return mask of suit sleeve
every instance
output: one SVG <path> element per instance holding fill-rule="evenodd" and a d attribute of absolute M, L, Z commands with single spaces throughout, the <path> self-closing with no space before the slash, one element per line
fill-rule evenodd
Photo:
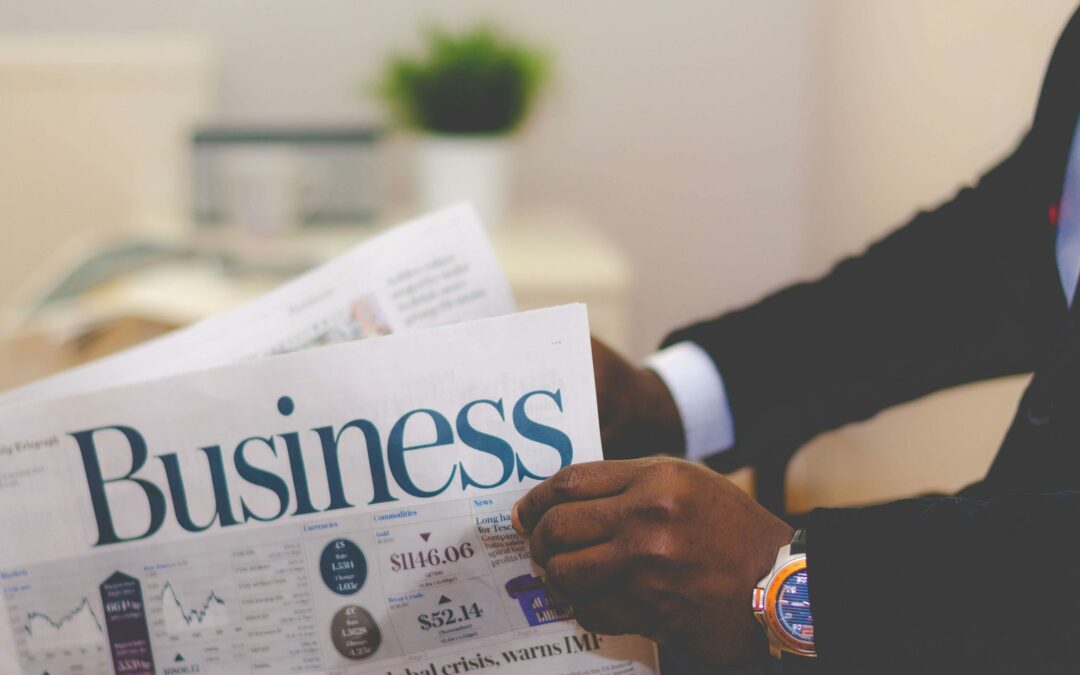
<path fill-rule="evenodd" d="M 734 423 L 735 446 L 717 458 L 725 469 L 756 461 L 764 453 L 790 451 L 821 432 L 868 417 L 885 408 L 953 385 L 1033 370 L 1066 310 L 1054 260 L 1054 230 L 1047 217 L 1046 181 L 1034 176 L 1031 167 L 1043 165 L 1029 136 L 1011 156 L 945 205 L 919 215 L 860 255 L 844 260 L 822 279 L 789 287 L 747 308 L 676 331 L 665 340 L 665 345 L 691 340 L 705 349 L 722 374 Z"/>
<path fill-rule="evenodd" d="M 1060 492 L 978 500 L 957 498 L 917 499 L 858 509 L 819 509 L 810 514 L 807 525 L 807 559 L 810 597 L 815 623 L 815 637 L 824 672 L 849 673 L 934 672 L 967 673 L 1073 672 L 1080 661 L 1080 620 L 1076 615 L 1080 594 L 1074 572 L 1080 549 L 1074 526 L 1080 519 L 1080 492 Z"/>

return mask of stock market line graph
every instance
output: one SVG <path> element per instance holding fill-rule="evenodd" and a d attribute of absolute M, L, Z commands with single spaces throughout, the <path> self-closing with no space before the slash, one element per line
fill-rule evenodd
<path fill-rule="evenodd" d="M 172 581 L 165 581 L 158 596 L 162 603 L 163 613 L 166 629 L 173 633 L 194 627 L 201 627 L 208 628 L 228 624 L 228 617 L 226 609 L 226 602 L 215 590 L 210 589 L 203 598 L 189 607 L 182 602 Z"/>

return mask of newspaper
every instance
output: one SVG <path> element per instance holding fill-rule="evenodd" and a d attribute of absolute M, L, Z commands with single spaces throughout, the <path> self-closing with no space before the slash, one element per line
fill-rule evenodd
<path fill-rule="evenodd" d="M 525 490 L 566 463 L 601 459 L 585 308 L 577 305 L 406 333 L 411 329 L 513 312 L 509 290 L 470 208 L 457 207 L 397 229 L 259 300 L 187 330 L 6 395 L 0 407 L 0 498 L 5 546 L 0 549 L 0 673 L 385 673 L 427 675 L 488 671 L 512 673 L 658 673 L 654 644 L 641 638 L 592 635 L 573 623 L 571 609 L 551 598 L 523 540 L 509 526 L 509 508 Z M 389 333 L 393 337 L 312 349 L 304 348 Z"/>
<path fill-rule="evenodd" d="M 0 395 L 0 405 L 42 400 L 223 365 L 241 360 L 351 340 L 511 313 L 515 308 L 510 289 L 472 207 L 464 203 L 414 220 L 360 245 L 320 267 L 275 290 L 233 310 L 123 352 Z"/>
<path fill-rule="evenodd" d="M 527 543 L 511 528 L 509 510 L 526 489 L 570 462 L 602 459 L 585 306 L 572 305 L 293 353 L 43 402 L 0 408 L 0 498 L 5 545 L 0 551 L 4 611 L 0 616 L 0 653 L 16 655 L 15 673 L 354 673 L 437 674 L 485 671 L 512 673 L 656 673 L 655 645 L 641 637 L 592 635 L 572 621 L 572 609 L 547 594 L 542 571 L 531 564 Z"/>

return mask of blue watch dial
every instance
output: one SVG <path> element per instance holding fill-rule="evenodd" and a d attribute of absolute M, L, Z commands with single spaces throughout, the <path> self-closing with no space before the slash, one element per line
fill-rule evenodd
<path fill-rule="evenodd" d="M 809 599 L 807 573 L 805 568 L 793 573 L 785 579 L 776 596 L 775 614 L 783 630 L 796 640 L 806 643 L 813 644 L 814 640 L 814 631 Z"/>

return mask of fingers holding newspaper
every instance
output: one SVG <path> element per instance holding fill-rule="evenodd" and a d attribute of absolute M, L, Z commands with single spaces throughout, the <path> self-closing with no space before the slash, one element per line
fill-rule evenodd
<path fill-rule="evenodd" d="M 668 458 L 649 458 L 640 460 L 593 462 L 566 467 L 525 495 L 513 508 L 513 521 L 519 532 L 528 537 L 534 561 L 545 568 L 550 592 L 573 605 L 577 619 L 587 629 L 609 634 L 635 633 L 688 650 L 716 665 L 739 665 L 764 652 L 764 637 L 749 608 L 753 585 L 772 567 L 776 550 L 791 539 L 793 531 L 722 476 L 690 462 Z"/>

